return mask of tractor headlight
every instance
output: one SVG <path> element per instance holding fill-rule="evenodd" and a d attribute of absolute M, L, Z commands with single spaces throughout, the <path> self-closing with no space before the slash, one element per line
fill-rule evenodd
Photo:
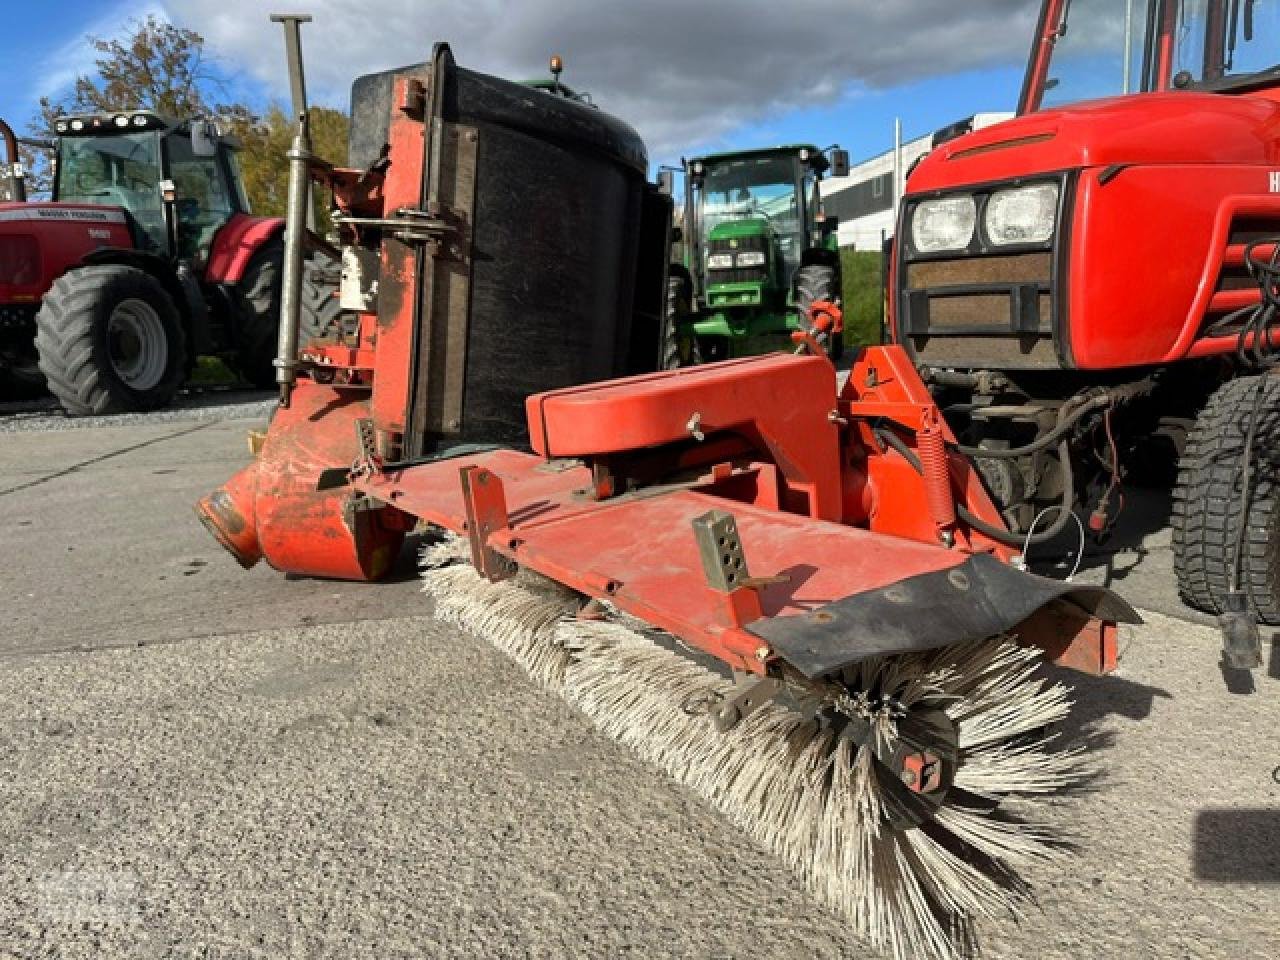
<path fill-rule="evenodd" d="M 999 246 L 1028 243 L 1045 243 L 1052 237 L 1055 228 L 1059 194 L 1059 187 L 1055 182 L 998 191 L 992 194 L 987 204 L 984 219 L 985 230 L 991 244 Z"/>
<path fill-rule="evenodd" d="M 736 254 L 736 266 L 741 267 L 757 267 L 764 266 L 766 262 L 766 254 L 762 251 L 747 251 Z"/>
<path fill-rule="evenodd" d="M 734 255 L 727 253 L 710 254 L 707 259 L 707 265 L 708 269 L 715 270 L 732 269 L 734 265 Z"/>
<path fill-rule="evenodd" d="M 912 241 L 916 251 L 927 253 L 965 249 L 972 240 L 976 223 L 976 203 L 972 194 L 931 199 L 920 202 L 914 209 L 911 220 Z"/>

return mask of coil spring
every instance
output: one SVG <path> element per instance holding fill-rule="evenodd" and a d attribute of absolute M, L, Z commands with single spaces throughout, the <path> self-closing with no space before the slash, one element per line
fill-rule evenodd
<path fill-rule="evenodd" d="M 933 414 L 925 414 L 917 439 L 918 451 L 922 466 L 928 506 L 932 519 L 940 529 L 952 528 L 956 523 L 955 501 L 952 495 L 949 468 L 949 458 L 941 429 Z"/>

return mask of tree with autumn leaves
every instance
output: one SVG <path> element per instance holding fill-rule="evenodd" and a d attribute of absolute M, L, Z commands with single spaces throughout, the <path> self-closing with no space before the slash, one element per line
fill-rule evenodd
<path fill-rule="evenodd" d="M 220 85 L 206 53 L 204 38 L 198 33 L 152 16 L 130 23 L 127 33 L 115 39 L 88 38 L 97 55 L 94 74 L 78 76 L 65 96 L 40 100 L 38 117 L 30 126 L 31 139 L 49 138 L 56 118 L 70 114 L 110 113 L 125 110 L 148 110 L 173 119 L 214 118 L 223 133 L 233 136 L 242 144 L 239 159 L 247 194 L 254 213 L 261 215 L 283 215 L 286 202 L 287 171 L 285 157 L 295 126 L 288 112 L 278 104 L 272 104 L 259 114 L 246 105 L 218 97 Z M 310 107 L 311 133 L 315 153 L 339 165 L 346 161 L 348 118 L 342 111 L 326 107 Z M 36 196 L 51 188 L 51 170 L 48 153 L 24 145 L 24 162 L 30 172 L 30 192 Z M 317 223 L 323 231 L 328 225 L 327 214 L 317 196 Z"/>

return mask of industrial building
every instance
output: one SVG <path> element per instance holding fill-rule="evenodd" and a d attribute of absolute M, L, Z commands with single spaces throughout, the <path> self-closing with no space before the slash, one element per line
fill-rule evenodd
<path fill-rule="evenodd" d="M 1001 122 L 1013 116 L 1007 112 L 989 112 L 976 114 L 932 134 L 914 139 L 859 163 L 851 168 L 849 176 L 823 180 L 822 187 L 825 213 L 839 218 L 839 242 L 842 247 L 852 247 L 859 250 L 880 250 L 885 239 L 894 232 L 898 202 L 906 176 L 918 159 L 933 149 L 934 145 L 964 133 Z"/>

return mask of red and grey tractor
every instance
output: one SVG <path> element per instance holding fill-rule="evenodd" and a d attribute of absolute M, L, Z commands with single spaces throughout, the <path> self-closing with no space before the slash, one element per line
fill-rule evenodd
<path fill-rule="evenodd" d="M 963 451 L 970 456 L 1015 533 L 995 532 L 1012 544 L 1043 542 L 1069 524 L 1072 509 L 1080 506 L 1095 534 L 1105 534 L 1123 505 L 1122 481 L 1156 473 L 1160 443 L 1182 455 L 1173 495 L 1173 548 L 1179 586 L 1187 602 L 1215 613 L 1245 612 L 1271 623 L 1280 623 L 1280 379 L 1264 372 L 1280 333 L 1274 327 L 1280 207 L 1280 68 L 1274 63 L 1280 13 L 1278 0 L 1074 0 L 1045 0 L 1016 118 L 937 146 L 908 176 L 892 267 L 893 332 L 931 384 Z"/>
<path fill-rule="evenodd" d="M 51 202 L 23 202 L 21 170 L 12 152 L 6 194 L 13 202 L 0 202 L 0 378 L 22 388 L 44 383 L 70 414 L 97 414 L 155 409 L 169 403 L 200 355 L 222 355 L 244 379 L 258 386 L 271 386 L 279 312 L 283 219 L 251 216 L 236 160 L 237 142 L 206 120 L 173 121 L 143 110 L 106 115 L 62 117 L 55 122 L 55 177 Z M 307 305 L 336 314 L 335 298 L 308 299 Z M 304 319 L 312 333 L 322 320 L 310 311 Z"/>

